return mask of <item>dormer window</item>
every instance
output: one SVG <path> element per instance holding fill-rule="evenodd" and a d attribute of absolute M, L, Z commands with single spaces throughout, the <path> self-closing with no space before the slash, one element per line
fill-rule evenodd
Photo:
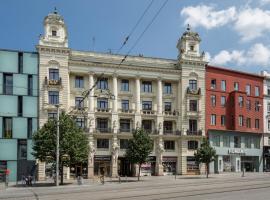
<path fill-rule="evenodd" d="M 57 31 L 56 30 L 52 30 L 52 36 L 57 36 Z"/>

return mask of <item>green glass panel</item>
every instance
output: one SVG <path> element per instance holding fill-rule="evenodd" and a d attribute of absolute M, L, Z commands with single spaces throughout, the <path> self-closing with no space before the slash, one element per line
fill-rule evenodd
<path fill-rule="evenodd" d="M 33 150 L 32 147 L 33 147 L 32 144 L 33 146 L 32 140 L 27 140 L 27 160 L 35 160 L 34 156 L 32 154 Z"/>
<path fill-rule="evenodd" d="M 33 75 L 33 96 L 37 96 L 38 94 L 38 76 L 37 75 Z"/>
<path fill-rule="evenodd" d="M 32 118 L 32 130 L 34 134 L 37 130 L 37 118 Z"/>
<path fill-rule="evenodd" d="M 27 75 L 21 74 L 13 74 L 13 94 L 16 95 L 27 95 L 28 89 L 27 90 L 28 84 L 28 79 Z"/>
<path fill-rule="evenodd" d="M 0 160 L 17 160 L 17 140 L 15 139 L 0 139 Z"/>
<path fill-rule="evenodd" d="M 9 182 L 16 182 L 17 180 L 17 161 L 8 161 L 7 164 L 7 169 L 11 170 L 10 171 L 9 178 Z"/>
<path fill-rule="evenodd" d="M 26 117 L 37 117 L 37 97 L 24 96 L 23 99 L 23 116 Z"/>
<path fill-rule="evenodd" d="M 17 96 L 4 95 L 0 95 L 0 116 L 17 116 Z"/>
<path fill-rule="evenodd" d="M 0 73 L 0 94 L 4 93 L 3 92 L 3 73 Z"/>
<path fill-rule="evenodd" d="M 23 53 L 23 73 L 32 74 L 37 74 L 38 72 L 38 55 L 34 53 Z"/>
<path fill-rule="evenodd" d="M 13 118 L 13 124 L 12 122 L 13 128 L 13 138 L 27 138 L 27 118 Z"/>
<path fill-rule="evenodd" d="M 1 51 L 0 52 L 0 71 L 3 72 L 17 73 L 18 71 L 18 54 L 17 52 Z"/>

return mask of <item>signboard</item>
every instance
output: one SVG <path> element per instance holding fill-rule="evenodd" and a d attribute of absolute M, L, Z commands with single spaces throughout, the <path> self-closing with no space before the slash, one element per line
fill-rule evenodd
<path fill-rule="evenodd" d="M 101 156 L 97 155 L 94 157 L 94 161 L 111 161 L 111 156 Z"/>
<path fill-rule="evenodd" d="M 228 152 L 230 154 L 245 154 L 245 153 L 244 149 L 229 149 Z"/>
<path fill-rule="evenodd" d="M 177 162 L 177 157 L 164 157 L 162 158 L 163 162 Z"/>

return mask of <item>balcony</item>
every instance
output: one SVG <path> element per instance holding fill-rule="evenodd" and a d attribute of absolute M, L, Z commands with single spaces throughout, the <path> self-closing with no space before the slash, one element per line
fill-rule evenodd
<path fill-rule="evenodd" d="M 95 112 L 107 113 L 111 112 L 111 108 L 95 108 Z"/>
<path fill-rule="evenodd" d="M 189 130 L 189 128 L 186 132 L 186 135 L 195 136 L 202 136 L 202 130 L 192 131 Z"/>
<path fill-rule="evenodd" d="M 148 115 L 156 115 L 156 111 L 152 110 L 141 110 L 141 114 Z"/>
<path fill-rule="evenodd" d="M 178 116 L 179 114 L 179 112 L 177 111 L 163 111 L 163 115 L 168 116 Z"/>
<path fill-rule="evenodd" d="M 190 95 L 201 95 L 201 89 L 200 88 L 196 89 L 190 89 L 188 86 L 187 90 L 187 94 Z"/>
<path fill-rule="evenodd" d="M 149 129 L 144 129 L 144 130 L 147 134 L 154 135 L 158 135 L 158 130 L 156 129 L 151 130 Z"/>
<path fill-rule="evenodd" d="M 122 128 L 121 128 L 119 129 L 119 133 L 131 133 L 135 130 L 134 129 Z"/>
<path fill-rule="evenodd" d="M 111 128 L 97 128 L 94 130 L 98 133 L 111 133 L 112 132 Z"/>
<path fill-rule="evenodd" d="M 187 116 L 190 117 L 200 117 L 201 115 L 200 116 L 201 112 L 199 111 L 189 111 L 191 110 L 187 111 Z"/>
<path fill-rule="evenodd" d="M 181 131 L 179 130 L 163 130 L 163 135 L 179 135 L 180 136 L 181 135 Z"/>
<path fill-rule="evenodd" d="M 47 75 L 45 78 L 45 85 L 48 86 L 61 86 L 62 84 L 62 79 L 60 78 L 57 80 L 51 80 L 47 78 Z"/>
<path fill-rule="evenodd" d="M 134 112 L 134 110 L 132 109 L 119 109 L 119 111 L 118 109 L 119 113 L 128 114 L 133 114 Z"/>

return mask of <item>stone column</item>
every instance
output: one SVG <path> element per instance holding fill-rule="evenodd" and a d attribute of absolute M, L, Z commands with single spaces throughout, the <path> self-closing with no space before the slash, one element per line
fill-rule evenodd
<path fill-rule="evenodd" d="M 88 178 L 93 178 L 94 176 L 94 157 L 96 150 L 95 151 L 94 139 L 92 135 L 90 135 L 89 140 L 89 145 L 90 149 L 88 159 Z"/>
<path fill-rule="evenodd" d="M 93 132 L 95 128 L 95 114 L 94 116 L 95 111 L 94 109 L 95 105 L 94 92 L 95 89 L 93 87 L 94 83 L 94 79 L 93 75 L 94 75 L 91 71 L 89 74 L 89 89 L 91 89 L 91 88 L 93 89 L 89 92 L 88 103 L 88 111 L 89 127 L 89 133 L 93 133 Z"/>
<path fill-rule="evenodd" d="M 162 115 L 163 106 L 162 93 L 163 95 L 162 86 L 162 82 L 161 78 L 158 78 L 157 87 L 158 85 L 157 92 L 157 113 L 158 115 Z"/>
<path fill-rule="evenodd" d="M 112 169 L 111 176 L 114 177 L 118 177 L 118 158 L 119 148 L 118 141 L 117 137 L 114 136 L 112 142 L 112 153 L 111 168 Z"/>
<path fill-rule="evenodd" d="M 140 91 L 141 93 L 140 86 L 141 88 L 140 83 L 140 78 L 138 75 L 135 80 L 135 84 L 136 96 L 135 94 L 136 98 L 136 104 L 135 108 L 136 106 L 135 115 L 135 127 L 133 128 L 140 128 L 141 126 L 141 106 Z"/>
<path fill-rule="evenodd" d="M 182 118 L 183 120 L 182 115 L 182 95 L 181 80 L 178 80 L 177 91 L 177 107 L 176 111 L 177 111 L 179 115 L 178 114 L 178 118 L 176 126 L 177 130 L 181 131 L 182 136 L 184 131 L 182 129 Z"/>
<path fill-rule="evenodd" d="M 113 101 L 112 112 L 112 129 L 114 130 L 112 130 L 114 134 L 117 134 L 118 126 L 119 123 L 118 118 L 118 91 L 117 80 L 117 76 L 115 73 L 113 76 L 113 86 L 112 90 L 114 97 L 112 100 Z"/>
<path fill-rule="evenodd" d="M 163 171 L 163 167 L 162 163 L 163 159 L 163 152 L 165 151 L 164 149 L 163 140 L 161 136 L 157 139 L 156 146 L 157 144 L 156 149 L 156 175 L 158 176 L 162 176 L 164 175 Z"/>

